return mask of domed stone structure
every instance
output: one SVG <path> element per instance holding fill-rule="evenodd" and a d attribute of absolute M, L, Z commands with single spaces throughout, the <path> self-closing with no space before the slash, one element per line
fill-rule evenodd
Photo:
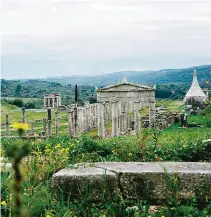
<path fill-rule="evenodd" d="M 187 110 L 191 109 L 196 110 L 199 108 L 201 109 L 204 108 L 204 103 L 207 99 L 208 98 L 202 90 L 200 86 L 199 85 L 197 78 L 196 70 L 194 70 L 193 75 L 193 79 L 192 84 L 184 99 L 185 109 Z"/>

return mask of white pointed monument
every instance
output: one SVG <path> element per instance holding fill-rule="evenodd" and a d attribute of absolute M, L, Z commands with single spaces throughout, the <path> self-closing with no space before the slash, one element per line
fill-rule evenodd
<path fill-rule="evenodd" d="M 123 76 L 121 83 L 121 84 L 128 83 L 126 76 Z"/>
<path fill-rule="evenodd" d="M 197 78 L 196 70 L 194 70 L 193 75 L 193 79 L 192 84 L 184 99 L 185 105 L 194 109 L 194 107 L 197 108 L 199 107 L 200 108 L 204 106 L 204 102 L 207 100 L 207 96 L 204 93 L 199 85 Z"/>

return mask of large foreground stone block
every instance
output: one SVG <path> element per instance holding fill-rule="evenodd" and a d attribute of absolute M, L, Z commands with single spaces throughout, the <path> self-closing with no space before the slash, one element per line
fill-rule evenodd
<path fill-rule="evenodd" d="M 203 194 L 206 194 L 207 197 L 211 199 L 211 164 L 209 163 L 176 162 L 167 162 L 159 163 L 153 162 L 149 163 L 143 162 L 139 163 L 135 162 L 123 163 L 118 163 L 97 163 L 95 166 L 99 168 L 103 168 L 111 171 L 115 171 L 119 176 L 119 185 L 121 189 L 122 195 L 127 198 L 133 198 L 154 201 L 158 203 L 163 200 L 170 198 L 175 191 L 176 188 L 178 188 L 178 197 L 181 199 L 189 199 L 193 197 L 194 193 L 199 191 Z"/>
<path fill-rule="evenodd" d="M 110 196 L 115 199 L 122 198 L 130 198 L 146 200 L 154 202 L 156 204 L 162 203 L 163 200 L 167 200 L 171 197 L 174 196 L 180 199 L 191 199 L 196 192 L 200 192 L 200 194 L 208 199 L 211 199 L 211 163 L 179 162 L 152 162 L 148 163 L 144 162 L 108 162 L 104 163 L 96 163 L 90 167 L 88 165 L 74 169 L 64 169 L 53 175 L 53 183 L 55 188 L 61 188 L 65 192 L 71 196 L 77 197 L 82 196 L 83 192 L 89 192 L 89 199 L 94 200 L 102 199 L 102 195 Z"/>
<path fill-rule="evenodd" d="M 106 198 L 113 198 L 113 200 L 119 200 L 120 192 L 118 186 L 118 181 L 117 177 L 115 173 L 104 169 L 92 167 L 86 167 L 80 166 L 78 168 L 72 169 L 71 168 L 63 169 L 53 175 L 53 185 L 57 193 L 67 198 L 68 197 L 78 199 L 85 198 L 92 201 L 104 200 Z"/>

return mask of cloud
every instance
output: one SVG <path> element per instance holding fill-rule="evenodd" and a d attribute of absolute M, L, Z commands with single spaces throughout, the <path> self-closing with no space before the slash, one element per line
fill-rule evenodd
<path fill-rule="evenodd" d="M 68 73 L 65 67 L 70 68 L 74 71 L 78 70 L 79 73 L 86 70 L 78 63 L 83 62 L 89 72 L 98 73 L 106 72 L 107 69 L 127 68 L 127 58 L 128 60 L 128 67 L 135 68 L 142 68 L 138 64 L 137 60 L 141 56 L 158 56 L 167 62 L 174 62 L 169 60 L 170 53 L 180 54 L 183 58 L 192 57 L 192 64 L 205 62 L 211 57 L 211 1 L 176 1 L 168 0 L 164 1 L 156 0 L 151 1 L 143 0 L 58 0 L 3 0 L 1 8 L 2 24 L 2 57 L 6 57 L 7 61 L 4 63 L 4 74 L 15 73 L 7 64 L 12 64 L 16 57 L 20 57 L 23 59 L 18 58 L 20 62 L 36 60 L 36 64 L 41 64 L 36 68 L 42 69 L 42 65 L 46 65 L 51 64 L 49 60 L 56 61 L 57 67 L 62 69 Z M 159 62 L 155 59 L 151 62 L 143 58 L 141 64 L 147 66 L 154 68 L 159 67 Z M 179 62 L 175 60 L 176 64 L 172 64 L 172 67 L 179 66 Z M 123 65 L 122 58 L 126 62 Z M 186 65 L 191 63 L 189 59 Z M 110 66 L 105 66 L 105 64 L 110 64 Z M 182 61 L 183 65 L 186 61 Z M 195 61 L 197 59 L 201 61 Z"/>

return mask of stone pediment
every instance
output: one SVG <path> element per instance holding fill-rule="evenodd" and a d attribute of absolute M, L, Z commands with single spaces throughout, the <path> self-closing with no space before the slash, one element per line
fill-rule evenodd
<path fill-rule="evenodd" d="M 136 91 L 151 90 L 155 90 L 151 87 L 145 86 L 144 85 L 140 85 L 129 83 L 122 83 L 124 84 L 119 84 L 106 87 L 96 90 L 99 92 L 108 92 L 112 91 L 113 92 L 132 91 Z"/>

